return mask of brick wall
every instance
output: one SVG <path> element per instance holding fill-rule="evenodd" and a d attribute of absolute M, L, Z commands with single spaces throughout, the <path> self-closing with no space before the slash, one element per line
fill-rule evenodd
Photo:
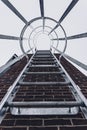
<path fill-rule="evenodd" d="M 2 122 L 0 126 L 0 130 L 87 130 L 87 118 L 86 120 L 82 112 L 80 110 L 79 113 L 77 115 L 67 116 L 57 116 L 59 115 L 54 116 L 50 115 L 52 116 L 16 116 L 11 115 L 9 109 L 5 115 L 5 117 Z M 34 101 L 38 100 L 37 101 L 41 100 L 39 101 L 48 100 L 46 101 L 53 100 L 58 101 L 60 98 L 61 102 L 62 100 L 66 100 L 66 102 L 68 98 L 69 102 L 71 98 L 71 100 L 75 100 L 74 99 L 72 95 L 72 94 L 67 86 L 62 86 L 62 89 L 61 86 L 40 86 L 32 85 L 34 86 L 21 86 L 19 90 L 14 99 L 14 101 Z M 76 83 L 81 86 L 82 92 L 86 90 L 87 89 L 86 84 L 87 86 L 86 82 L 84 83 L 83 79 L 86 80 L 86 77 L 67 61 L 64 59 L 62 59 L 62 63 L 65 68 L 71 76 Z M 14 72 L 17 71 L 18 75 L 20 71 L 19 68 L 19 66 L 23 64 L 22 63 L 24 63 L 23 59 L 21 62 L 16 64 L 12 67 L 14 71 L 13 72 L 10 68 L 9 72 L 10 70 L 9 77 L 8 75 L 5 77 L 5 82 L 2 84 L 6 86 L 9 78 L 11 78 L 13 74 L 13 78 L 15 81 L 16 76 Z M 0 80 L 1 82 L 4 78 L 2 76 Z M 12 83 L 10 79 L 9 82 L 10 83 Z M 21 66 L 23 67 L 25 65 Z M 16 69 L 15 67 L 16 65 Z M 38 70 L 39 72 L 39 69 Z"/>

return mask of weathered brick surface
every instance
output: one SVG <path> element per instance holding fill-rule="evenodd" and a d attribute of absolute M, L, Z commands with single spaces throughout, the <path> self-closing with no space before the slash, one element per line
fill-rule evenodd
<path fill-rule="evenodd" d="M 58 130 L 57 127 L 30 127 L 29 130 Z"/>
<path fill-rule="evenodd" d="M 48 85 L 38 85 L 40 86 L 34 85 L 36 86 L 32 85 L 34 86 L 21 86 L 19 89 L 18 94 L 17 92 L 15 99 L 14 97 L 14 101 L 71 101 L 69 100 L 73 101 L 75 100 L 73 95 L 70 90 L 68 86 L 65 86 L 53 85 L 54 86 L 50 85 L 46 86 Z"/>
<path fill-rule="evenodd" d="M 48 71 L 52 72 L 55 71 L 59 71 L 59 68 L 53 67 L 48 67 L 44 68 L 40 67 L 30 67 L 29 72 L 50 72 Z"/>
<path fill-rule="evenodd" d="M 74 81 L 80 88 L 82 92 L 85 96 L 87 99 L 87 76 L 86 76 L 75 67 L 69 62 L 64 58 L 62 58 L 61 61 L 61 63 L 64 67 L 68 73 Z M 55 55 L 57 56 L 58 59 L 59 57 L 59 55 Z"/>
<path fill-rule="evenodd" d="M 80 110 L 79 113 L 76 115 L 71 115 L 73 116 L 67 115 L 63 116 L 59 115 L 45 116 L 14 116 L 10 114 L 9 109 L 8 111 L 0 126 L 0 130 L 87 130 L 87 121 L 84 116 L 82 112 Z M 38 85 L 34 85 L 30 86 L 20 86 L 19 90 L 17 93 L 15 99 L 14 97 L 14 101 L 45 101 L 43 100 L 50 101 L 73 101 L 75 100 L 70 90 L 67 85 L 65 86 L 61 86 L 53 85 L 55 86 L 49 85 L 42 85 L 36 86 Z M 85 81 L 86 80 L 86 76 L 85 76 L 78 70 L 68 62 L 64 59 L 62 59 L 62 64 L 63 64 L 65 68 L 76 83 L 77 84 L 81 87 L 81 89 L 85 96 L 87 95 L 86 90 L 87 90 L 86 85 L 87 85 Z M 9 75 L 11 77 L 12 74 L 13 76 L 13 81 L 14 81 L 16 77 L 14 76 L 15 70 L 19 74 L 21 70 L 19 70 L 21 63 L 22 63 L 24 64 L 23 60 L 20 64 L 14 64 L 16 65 L 16 69 L 14 65 L 13 67 L 14 72 L 11 69 L 7 71 L 11 71 Z M 50 71 L 59 71 L 58 68 L 36 68 L 30 67 L 30 69 L 29 71 Z M 4 92 L 5 94 L 5 88 L 7 85 L 6 83 L 9 83 L 8 84 L 8 88 L 10 83 L 11 84 L 10 80 L 8 81 L 8 74 L 5 78 L 5 82 L 3 84 L 3 91 L 2 96 Z M 2 80 L 4 80 L 3 76 L 2 78 L 1 76 Z M 29 76 L 28 80 L 30 78 L 30 74 Z M 46 79 L 49 79 L 47 76 Z M 42 82 L 42 79 L 41 80 Z"/>
<path fill-rule="evenodd" d="M 21 128 L 18 130 L 22 130 L 20 129 L 23 128 L 25 130 L 25 128 L 29 130 L 31 129 L 32 130 L 54 130 L 52 129 L 57 130 L 59 130 L 60 127 L 60 130 L 64 129 L 65 130 L 65 129 L 68 130 L 70 128 L 74 130 L 74 129 L 79 128 L 87 128 L 87 123 L 86 125 L 87 120 L 83 118 L 85 117 L 83 115 L 80 111 L 77 115 L 73 116 L 75 115 L 71 116 L 70 115 L 68 116 L 56 116 L 58 115 L 54 116 L 14 116 L 9 113 L 9 110 L 1 124 L 1 128 L 8 128 L 8 129 L 12 127 L 13 128 L 16 130 L 19 128 Z"/>
<path fill-rule="evenodd" d="M 60 129 L 58 130 L 87 130 L 87 126 L 69 126 L 65 127 L 60 127 Z"/>
<path fill-rule="evenodd" d="M 46 119 L 48 120 L 44 120 L 44 124 L 47 126 L 51 125 L 50 126 L 56 125 L 60 126 L 61 125 L 71 125 L 71 121 L 68 119 L 50 119 L 52 120 Z"/>
<path fill-rule="evenodd" d="M 26 63 L 26 59 L 24 56 L 24 58 L 13 65 L 4 73 L 0 76 L 0 94 L 1 92 L 0 96 L 0 100 L 2 100 L 2 99 L 6 93 L 10 86 L 10 85 L 14 84 L 13 83 L 16 79 L 19 74 L 27 62 Z M 19 66 L 21 67 L 18 67 Z"/>
<path fill-rule="evenodd" d="M 65 81 L 63 76 L 56 74 L 55 75 L 49 74 L 41 74 L 43 75 L 37 74 L 38 75 L 34 74 L 36 75 L 31 74 L 33 75 L 29 74 L 24 78 L 24 80 L 22 81 L 27 82 L 32 82 L 30 81 L 35 82 L 64 82 Z"/>
<path fill-rule="evenodd" d="M 26 126 L 25 128 L 23 127 L 17 127 L 11 126 L 13 127 L 7 127 L 9 128 L 5 127 L 1 128 L 0 130 L 27 130 Z"/>

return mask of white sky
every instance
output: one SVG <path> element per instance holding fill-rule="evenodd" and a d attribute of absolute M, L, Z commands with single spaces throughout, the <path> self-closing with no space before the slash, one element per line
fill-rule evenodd
<path fill-rule="evenodd" d="M 75 6 L 64 20 L 62 23 L 62 25 L 64 28 L 67 34 L 67 36 L 83 33 L 87 32 L 87 0 L 79 0 L 79 1 Z M 20 33 L 24 25 L 24 23 L 5 5 L 0 1 L 0 34 L 18 36 L 20 36 Z M 40 0 L 9 0 L 18 10 L 25 18 L 28 21 L 36 17 L 40 16 L 39 1 Z M 86 64 L 87 64 L 87 38 L 81 38 L 83 39 L 73 40 L 71 41 L 70 39 L 68 42 L 68 46 L 66 52 L 69 55 L 73 57 Z M 48 16 L 53 18 L 57 20 L 58 21 L 72 0 L 44 0 L 45 12 L 45 16 Z M 2 65 L 15 53 L 18 55 L 22 54 L 21 49 L 20 51 L 19 41 L 5 40 L 0 40 L 0 66 Z M 42 48 L 46 47 L 46 44 L 42 43 L 39 45 L 43 47 Z M 40 44 L 40 36 L 38 40 Z M 47 37 L 46 40 L 48 39 Z M 45 42 L 44 39 L 43 41 Z"/>

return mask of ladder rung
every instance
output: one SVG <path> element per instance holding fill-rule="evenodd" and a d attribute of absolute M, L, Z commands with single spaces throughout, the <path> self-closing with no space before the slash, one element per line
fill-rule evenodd
<path fill-rule="evenodd" d="M 42 61 L 40 62 L 49 61 L 51 62 L 52 60 L 52 62 L 56 60 L 54 59 L 48 59 L 50 58 L 46 59 L 41 59 L 43 58 L 39 59 L 35 59 L 37 58 L 31 60 L 36 61 Z"/>
<path fill-rule="evenodd" d="M 58 68 L 59 70 L 60 66 L 56 66 L 52 65 L 49 66 L 49 65 L 42 66 L 44 65 L 37 66 L 39 65 L 34 66 L 36 65 L 29 66 L 30 70 L 32 68 L 45 68 L 43 67 L 48 68 L 52 68 L 57 69 Z"/>
<path fill-rule="evenodd" d="M 42 55 L 36 55 L 38 56 L 34 56 L 34 58 L 53 58 L 53 56 L 48 55 L 44 55 L 40 56 Z"/>
<path fill-rule="evenodd" d="M 51 52 L 47 51 L 37 51 L 36 54 L 51 54 Z"/>
<path fill-rule="evenodd" d="M 57 72 L 27 72 L 26 70 L 25 74 L 63 74 L 63 71 Z"/>
<path fill-rule="evenodd" d="M 31 62 L 31 65 L 55 65 L 57 63 L 40 63 L 42 62 L 38 63 L 40 62 L 34 63 L 36 62 Z"/>
<path fill-rule="evenodd" d="M 52 65 L 31 65 L 31 67 L 54 67 L 58 68 L 58 66 Z"/>
<path fill-rule="evenodd" d="M 47 53 L 36 53 L 36 55 L 51 55 L 53 54 L 49 53 L 45 52 Z"/>
<path fill-rule="evenodd" d="M 30 62 L 36 64 L 34 63 L 38 64 L 36 63 L 43 63 L 41 64 L 45 63 L 49 63 L 47 64 L 51 63 L 49 64 L 58 63 L 55 61 L 32 61 Z"/>
<path fill-rule="evenodd" d="M 45 60 L 49 59 L 54 60 L 56 59 L 53 57 L 44 57 L 46 58 L 38 57 L 40 58 L 36 57 L 34 57 L 32 58 L 36 60 L 37 59 L 42 60 L 47 59 Z"/>
<path fill-rule="evenodd" d="M 14 107 L 19 107 L 23 108 L 21 107 L 25 108 L 23 107 L 28 108 L 26 107 L 33 108 L 38 108 L 36 107 L 40 108 L 44 108 L 42 107 L 47 108 L 52 108 L 55 107 L 53 108 L 66 107 L 64 108 L 69 107 L 77 107 L 82 106 L 83 108 L 84 104 L 83 102 L 75 101 L 71 101 L 65 102 L 67 101 L 63 102 L 58 101 L 60 102 L 54 102 L 50 101 L 52 102 L 14 102 L 6 103 L 5 106 Z"/>
<path fill-rule="evenodd" d="M 22 85 L 61 85 L 61 86 L 65 85 L 69 85 L 71 83 L 69 81 L 61 82 L 29 82 L 19 81 L 19 84 Z"/>

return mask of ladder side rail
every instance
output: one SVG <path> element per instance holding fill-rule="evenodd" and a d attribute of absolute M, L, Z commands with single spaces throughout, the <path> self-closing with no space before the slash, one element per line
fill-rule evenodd
<path fill-rule="evenodd" d="M 73 86 L 73 87 L 76 91 L 81 100 L 83 101 L 86 107 L 87 107 L 87 99 L 86 98 L 82 93 L 79 86 L 75 84 L 75 83 L 70 76 L 66 71 L 62 65 L 58 60 L 54 54 L 53 54 L 56 59 L 58 63 L 61 67 L 64 72 L 70 81 Z"/>
<path fill-rule="evenodd" d="M 1 111 L 4 105 L 8 99 L 15 87 L 19 81 L 24 72 L 29 65 L 34 55 L 33 55 L 29 61 L 23 69 L 13 84 L 13 85 L 10 86 L 7 92 L 4 97 L 0 103 L 0 111 Z"/>

